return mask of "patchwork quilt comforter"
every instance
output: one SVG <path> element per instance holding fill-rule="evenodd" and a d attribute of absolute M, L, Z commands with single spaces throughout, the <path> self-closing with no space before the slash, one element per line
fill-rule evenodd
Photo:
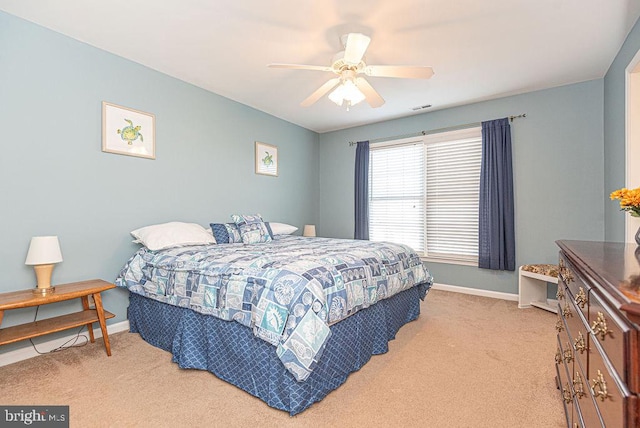
<path fill-rule="evenodd" d="M 286 235 L 278 236 L 273 242 L 256 244 L 232 244 L 182 247 L 158 251 L 140 248 L 126 264 L 116 280 L 116 285 L 127 288 L 132 292 L 166 303 L 242 324 L 253 329 L 253 334 L 275 346 L 278 357 L 298 381 L 304 381 L 316 365 L 331 334 L 329 326 L 380 300 L 422 283 L 431 283 L 432 278 L 416 253 L 405 245 L 367 241 L 323 238 L 307 238 Z"/>

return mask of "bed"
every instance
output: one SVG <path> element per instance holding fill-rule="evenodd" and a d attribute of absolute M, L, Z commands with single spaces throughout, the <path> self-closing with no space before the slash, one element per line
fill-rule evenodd
<path fill-rule="evenodd" d="M 155 250 L 142 246 L 127 262 L 115 282 L 130 291 L 128 314 L 131 332 L 139 333 L 146 342 L 172 353 L 172 360 L 182 368 L 206 370 L 259 398 L 270 406 L 296 415 L 344 383 L 350 373 L 358 370 L 374 355 L 387 352 L 389 342 L 403 325 L 418 318 L 421 304 L 431 286 L 432 278 L 418 256 L 408 247 L 398 244 L 330 238 L 308 238 L 290 235 L 275 235 L 269 242 L 192 245 Z"/>

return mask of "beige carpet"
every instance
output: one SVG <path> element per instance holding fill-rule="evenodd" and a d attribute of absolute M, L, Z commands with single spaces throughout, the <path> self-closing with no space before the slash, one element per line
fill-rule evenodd
<path fill-rule="evenodd" d="M 0 405 L 69 405 L 71 427 L 264 427 L 388 427 L 561 427 L 565 425 L 560 395 L 554 384 L 555 315 L 538 309 L 518 309 L 514 302 L 433 290 L 422 304 L 422 313 L 419 319 L 402 327 L 387 354 L 373 357 L 360 371 L 352 374 L 344 385 L 296 417 L 269 407 L 258 399 L 206 372 L 180 369 L 171 360 L 170 354 L 145 343 L 137 334 L 120 333 L 110 336 L 113 356 L 106 357 L 101 339 L 94 344 L 34 358 L 0 368 Z"/>

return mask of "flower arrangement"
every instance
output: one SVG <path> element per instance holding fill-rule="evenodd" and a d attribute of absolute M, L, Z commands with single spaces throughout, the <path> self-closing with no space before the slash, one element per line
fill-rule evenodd
<path fill-rule="evenodd" d="M 620 200 L 620 208 L 622 211 L 626 211 L 630 212 L 631 216 L 636 217 L 640 217 L 640 187 L 633 189 L 622 188 L 611 193 L 610 195 L 610 199 L 613 200 L 617 199 Z"/>

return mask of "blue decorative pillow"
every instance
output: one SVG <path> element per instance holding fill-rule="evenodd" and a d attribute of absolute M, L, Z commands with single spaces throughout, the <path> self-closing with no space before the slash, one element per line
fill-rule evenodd
<path fill-rule="evenodd" d="M 242 242 L 246 244 L 250 244 L 270 242 L 272 239 L 264 222 L 260 214 L 252 215 L 238 215 L 234 214 L 231 217 L 237 226 L 242 238 Z"/>
<path fill-rule="evenodd" d="M 229 243 L 242 243 L 243 241 L 239 230 L 236 224 L 234 223 L 226 223 L 225 226 L 226 227 L 229 238 Z"/>
<path fill-rule="evenodd" d="M 214 236 L 218 244 L 232 243 L 236 243 L 243 242 L 239 231 L 235 223 L 228 223 L 224 224 L 220 223 L 210 223 L 211 228 Z"/>
<path fill-rule="evenodd" d="M 215 239 L 218 244 L 229 243 L 229 236 L 226 228 L 224 224 L 216 223 L 210 223 L 210 226 Z"/>

